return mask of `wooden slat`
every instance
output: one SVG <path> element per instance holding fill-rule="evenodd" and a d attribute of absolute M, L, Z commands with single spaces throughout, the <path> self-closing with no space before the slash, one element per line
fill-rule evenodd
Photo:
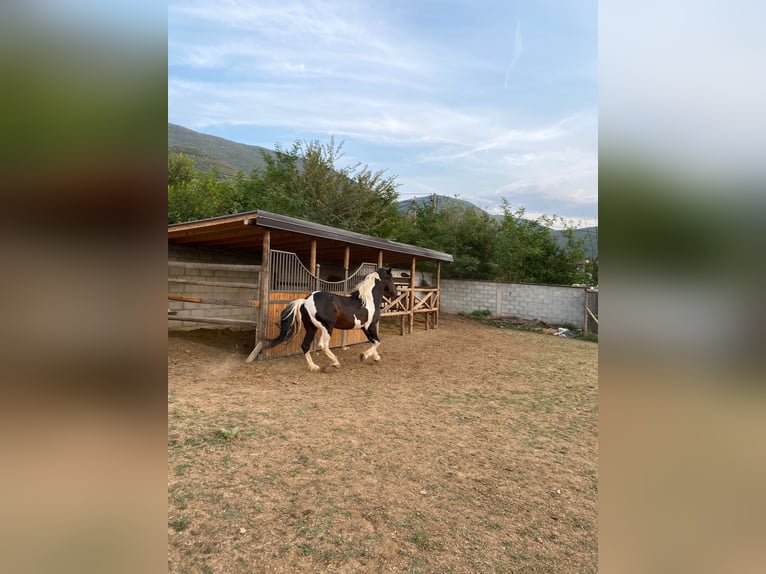
<path fill-rule="evenodd" d="M 258 356 L 261 351 L 263 347 L 263 343 L 262 341 L 258 341 L 255 346 L 253 350 L 246 360 L 247 364 L 251 362 Z"/>
<path fill-rule="evenodd" d="M 401 292 L 394 300 L 384 301 L 384 310 L 397 309 L 406 309 L 405 300 L 407 296 L 407 292 Z"/>
<path fill-rule="evenodd" d="M 174 315 L 168 315 L 168 320 L 194 322 L 202 323 L 221 324 L 241 325 L 246 326 L 257 327 L 257 321 L 240 320 L 234 319 L 210 318 L 197 317 Z"/>
<path fill-rule="evenodd" d="M 258 283 L 238 282 L 215 281 L 191 279 L 173 278 L 168 278 L 168 282 L 172 283 L 196 285 L 228 287 L 258 289 Z"/>
<path fill-rule="evenodd" d="M 430 310 L 430 307 L 427 305 L 433 293 L 429 292 L 425 296 L 421 298 L 416 296 L 416 299 L 414 309 L 415 310 L 421 309 L 426 304 L 426 308 Z"/>
<path fill-rule="evenodd" d="M 187 302 L 193 303 L 221 305 L 243 307 L 260 307 L 260 300 L 234 300 L 228 299 L 206 298 L 188 295 L 169 293 L 168 296 L 168 300 Z"/>
<path fill-rule="evenodd" d="M 211 263 L 194 262 L 174 261 L 168 261 L 168 266 L 191 269 L 217 270 L 262 272 L 263 268 L 263 265 L 247 264 L 233 264 Z"/>

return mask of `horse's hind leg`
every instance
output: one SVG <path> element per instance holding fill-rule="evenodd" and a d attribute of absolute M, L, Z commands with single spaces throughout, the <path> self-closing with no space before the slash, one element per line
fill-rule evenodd
<path fill-rule="evenodd" d="M 339 368 L 340 364 L 336 356 L 330 349 L 328 343 L 328 346 L 327 346 L 322 349 L 326 356 L 332 361 L 332 365 L 337 368 Z"/>
<path fill-rule="evenodd" d="M 304 324 L 306 331 L 301 347 L 304 353 L 310 371 L 316 371 L 320 370 L 320 367 L 314 363 L 310 355 L 310 348 L 317 330 L 315 326 L 309 322 L 307 325 L 305 321 Z"/>

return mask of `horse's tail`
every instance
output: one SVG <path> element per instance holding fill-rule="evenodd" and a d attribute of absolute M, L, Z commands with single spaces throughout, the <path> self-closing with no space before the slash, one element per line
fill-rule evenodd
<path fill-rule="evenodd" d="M 280 333 L 275 339 L 264 339 L 266 349 L 273 347 L 289 340 L 298 332 L 301 319 L 301 310 L 307 299 L 296 299 L 289 304 L 283 311 L 280 318 Z"/>

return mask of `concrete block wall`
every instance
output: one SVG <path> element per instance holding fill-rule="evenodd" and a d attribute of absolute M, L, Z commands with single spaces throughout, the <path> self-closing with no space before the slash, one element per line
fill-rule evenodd
<path fill-rule="evenodd" d="M 583 318 L 585 297 L 584 288 L 578 287 L 516 283 L 506 283 L 486 281 L 448 280 L 442 279 L 441 284 L 441 311 L 448 313 L 468 313 L 485 309 L 495 316 L 512 316 L 532 320 L 538 320 L 553 324 L 571 323 L 578 328 L 583 328 Z"/>
<path fill-rule="evenodd" d="M 261 264 L 260 255 L 188 247 L 168 244 L 168 261 L 244 264 Z M 252 320 L 257 320 L 259 309 L 242 307 L 191 303 L 168 300 L 168 308 L 183 316 Z M 173 293 L 208 298 L 243 300 L 258 298 L 259 290 L 257 286 L 252 288 L 211 286 L 175 283 L 168 282 L 168 293 Z M 195 269 L 186 269 L 168 266 L 169 277 L 218 281 L 259 283 L 259 273 L 243 271 L 230 271 Z M 168 330 L 188 330 L 204 328 L 213 329 L 249 329 L 244 327 L 182 321 L 168 320 Z"/>

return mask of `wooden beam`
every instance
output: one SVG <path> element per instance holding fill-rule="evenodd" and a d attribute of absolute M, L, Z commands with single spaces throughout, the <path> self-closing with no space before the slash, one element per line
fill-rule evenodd
<path fill-rule="evenodd" d="M 263 345 L 262 341 L 258 341 L 253 350 L 246 360 L 247 364 L 253 361 L 259 354 L 262 349 Z"/>
<path fill-rule="evenodd" d="M 437 261 L 436 270 L 436 286 L 437 292 L 438 302 L 436 306 L 436 310 L 434 316 L 434 329 L 438 328 L 440 309 L 440 281 L 441 261 Z"/>
<path fill-rule="evenodd" d="M 349 274 L 350 260 L 350 246 L 346 244 L 344 251 L 344 283 L 346 294 L 349 290 L 348 281 Z M 346 349 L 346 331 L 342 329 L 341 334 L 341 348 Z"/>
<path fill-rule="evenodd" d="M 173 232 L 169 231 L 168 240 L 172 242 L 195 241 L 205 241 L 217 237 L 256 237 L 259 228 L 236 225 L 203 227 L 192 230 L 184 230 Z"/>
<path fill-rule="evenodd" d="M 167 320 L 216 324 L 235 325 L 254 327 L 256 326 L 256 321 L 216 318 L 194 317 L 189 316 L 169 315 Z"/>
<path fill-rule="evenodd" d="M 314 239 L 311 240 L 310 255 L 310 259 L 309 270 L 312 275 L 316 275 L 316 261 L 317 241 Z"/>
<path fill-rule="evenodd" d="M 196 262 L 174 261 L 168 261 L 168 266 L 171 267 L 191 269 L 233 271 L 240 271 L 259 272 L 263 269 L 261 265 L 247 264 L 231 264 L 209 263 Z"/>
<path fill-rule="evenodd" d="M 583 334 L 586 335 L 588 334 L 588 294 L 587 290 L 584 290 L 584 303 L 583 318 L 584 316 L 583 323 Z"/>
<path fill-rule="evenodd" d="M 180 294 L 168 293 L 167 300 L 186 302 L 204 304 L 210 304 L 243 307 L 260 307 L 260 300 L 235 300 L 229 299 L 207 298 Z"/>
<path fill-rule="evenodd" d="M 383 266 L 383 252 L 384 251 L 380 250 L 378 252 L 378 264 L 377 262 L 378 268 L 382 268 Z"/>
<path fill-rule="evenodd" d="M 223 287 L 242 288 L 257 289 L 258 283 L 236 282 L 216 281 L 189 279 L 175 278 L 169 277 L 167 282 L 174 283 L 194 285 L 213 286 Z"/>
<path fill-rule="evenodd" d="M 256 335 L 256 349 L 259 343 L 263 343 L 268 336 L 269 299 L 270 283 L 270 229 L 264 229 L 262 249 L 262 266 L 259 297 L 261 302 Z M 263 358 L 262 354 L 258 356 Z"/>
<path fill-rule="evenodd" d="M 381 317 L 386 317 L 409 316 L 411 312 L 407 311 L 398 311 L 396 312 L 381 312 Z M 403 331 L 402 334 L 404 334 Z"/>
<path fill-rule="evenodd" d="M 248 224 L 248 220 L 256 218 L 254 214 L 245 215 L 243 214 L 234 214 L 234 215 L 218 217 L 213 219 L 209 219 L 179 224 L 168 227 L 168 236 L 178 234 L 184 231 L 192 230 L 202 228 L 209 228 L 215 226 L 237 225 Z"/>

